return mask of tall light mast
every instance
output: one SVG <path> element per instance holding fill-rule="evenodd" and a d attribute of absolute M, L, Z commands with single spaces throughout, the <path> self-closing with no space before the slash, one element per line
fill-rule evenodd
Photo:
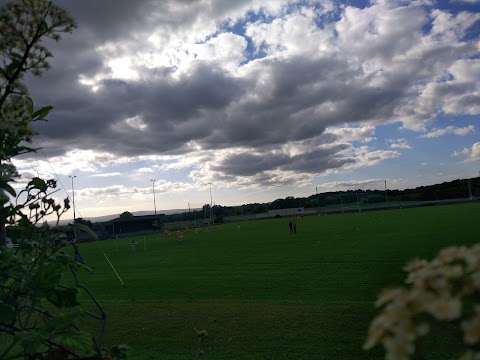
<path fill-rule="evenodd" d="M 157 180 L 151 180 L 152 182 L 153 190 L 154 206 L 154 212 L 155 216 L 157 214 L 156 207 L 156 203 L 155 188 L 155 181 Z"/>
<path fill-rule="evenodd" d="M 74 183 L 74 178 L 76 178 L 76 176 L 74 175 L 69 175 L 70 179 L 71 177 L 72 195 L 73 203 L 74 221 L 74 241 L 76 244 L 77 240 L 76 221 L 76 213 L 75 202 Z"/>

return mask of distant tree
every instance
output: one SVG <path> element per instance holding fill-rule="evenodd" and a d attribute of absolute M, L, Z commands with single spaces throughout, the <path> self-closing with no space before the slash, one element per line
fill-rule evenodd
<path fill-rule="evenodd" d="M 120 218 L 131 218 L 135 216 L 128 211 L 124 211 L 121 215 L 120 213 Z"/>
<path fill-rule="evenodd" d="M 82 218 L 76 218 L 75 221 L 76 224 L 81 224 L 92 229 L 94 228 L 94 224 L 89 220 L 86 220 Z"/>

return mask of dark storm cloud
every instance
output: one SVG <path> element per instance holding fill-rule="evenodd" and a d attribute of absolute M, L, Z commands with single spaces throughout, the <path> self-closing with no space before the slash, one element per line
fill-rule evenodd
<path fill-rule="evenodd" d="M 340 145 L 329 149 L 320 149 L 292 157 L 290 162 L 281 167 L 282 170 L 286 170 L 298 172 L 315 173 L 321 173 L 326 170 L 339 168 L 347 164 L 351 164 L 355 163 L 355 160 L 350 158 L 339 158 L 337 153 L 349 147 L 346 145 Z"/>
<path fill-rule="evenodd" d="M 48 79 L 55 84 L 60 77 L 65 77 L 75 83 L 79 74 L 91 75 L 103 68 L 102 54 L 97 52 L 96 48 L 108 41 L 112 42 L 121 39 L 130 39 L 134 33 L 147 27 L 144 20 L 151 4 L 156 2 L 152 0 L 104 0 L 100 1 L 92 0 L 73 1 L 65 0 L 56 0 L 55 4 L 67 10 L 70 15 L 75 21 L 77 25 L 72 34 L 63 34 L 60 42 L 49 41 L 45 43 L 55 56 L 49 60 L 53 70 L 48 71 Z"/>
<path fill-rule="evenodd" d="M 205 148 L 218 149 L 234 146 L 261 146 L 278 144 L 290 140 L 299 140 L 311 138 L 324 132 L 325 125 L 315 115 L 304 110 L 300 119 L 291 125 L 296 113 L 306 107 L 315 105 L 313 98 L 305 99 L 297 103 L 295 97 L 302 98 L 294 89 L 289 101 L 283 99 L 263 100 L 261 104 L 245 104 L 241 107 L 234 107 L 236 113 L 229 115 L 228 108 L 232 102 L 241 97 L 253 85 L 243 80 L 235 79 L 217 70 L 204 66 L 199 66 L 196 71 L 174 82 L 162 80 L 137 83 L 129 83 L 118 80 L 105 80 L 99 92 L 93 93 L 83 86 L 71 81 L 64 85 L 68 90 L 62 91 L 61 80 L 58 85 L 58 99 L 47 99 L 55 102 L 55 108 L 48 126 L 43 126 L 42 135 L 52 140 L 59 141 L 99 144 L 95 147 L 113 150 L 123 155 L 144 155 L 152 152 L 163 153 L 182 148 L 186 142 L 195 140 Z M 139 115 L 148 126 L 148 132 L 135 134 L 136 130 L 127 128 L 122 131 L 116 131 L 111 128 L 125 119 Z M 291 87 L 295 87 L 296 83 L 292 80 Z M 75 96 L 62 95 L 70 93 Z"/>
<path fill-rule="evenodd" d="M 67 10 L 74 18 L 80 28 L 85 28 L 94 33 L 98 42 L 105 40 L 112 40 L 122 37 L 126 34 L 132 33 L 132 30 L 142 26 L 145 22 L 145 16 L 151 8 L 152 0 L 100 0 L 102 1 L 92 0 L 73 1 L 67 0 L 57 0 L 55 3 Z"/>
<path fill-rule="evenodd" d="M 392 117 L 398 99 L 402 94 L 407 81 L 399 82 L 394 86 L 382 88 L 364 85 L 362 69 L 349 70 L 347 62 L 339 58 L 323 58 L 315 60 L 297 57 L 283 62 L 273 62 L 261 70 L 270 71 L 269 93 L 263 94 L 262 98 L 238 104 L 224 112 L 228 115 L 219 122 L 223 132 L 213 132 L 204 141 L 206 147 L 222 148 L 234 145 L 260 147 L 266 144 L 275 145 L 291 141 L 305 141 L 322 134 L 326 127 L 347 123 L 354 123 L 364 121 L 381 121 Z M 332 108 L 328 110 L 321 107 L 332 103 Z M 253 80 L 250 84 L 252 89 L 256 86 Z"/>
<path fill-rule="evenodd" d="M 233 155 L 228 157 L 217 166 L 214 167 L 213 170 L 234 176 L 251 176 L 264 171 L 267 171 L 276 169 L 290 161 L 289 157 L 285 155 L 267 154 L 262 154 L 262 155 L 243 153 L 244 154 Z"/>
<path fill-rule="evenodd" d="M 291 156 L 284 153 L 275 153 L 251 154 L 245 153 L 236 155 L 232 155 L 223 160 L 219 165 L 214 167 L 213 170 L 232 176 L 248 177 L 249 176 L 258 175 L 263 172 L 268 171 L 280 170 L 297 172 L 312 173 L 320 173 L 330 169 L 335 169 L 347 164 L 352 164 L 356 160 L 347 158 L 339 158 L 337 153 L 349 147 L 346 145 L 340 145 L 325 149 L 318 149 L 299 155 Z"/>
<path fill-rule="evenodd" d="M 96 43 L 113 42 L 119 39 L 123 41 L 130 39 L 134 40 L 139 36 L 150 36 L 152 28 L 162 26 L 165 32 L 174 33 L 184 26 L 189 26 L 198 21 L 203 21 L 202 17 L 208 18 L 212 21 L 224 21 L 217 18 L 222 15 L 245 5 L 243 1 L 229 1 L 217 0 L 211 1 L 208 7 L 200 0 L 176 0 L 172 1 L 166 0 L 84 0 L 80 1 L 62 0 L 56 0 L 55 3 L 68 11 L 75 19 L 79 27 L 94 35 Z"/>
<path fill-rule="evenodd" d="M 191 151 L 185 144 L 193 140 L 205 149 L 225 149 L 233 146 L 260 149 L 293 141 L 307 141 L 323 134 L 326 127 L 346 122 L 354 122 L 392 116 L 396 98 L 402 93 L 402 88 L 381 89 L 363 86 L 360 81 L 351 80 L 347 83 L 346 78 L 353 79 L 363 76 L 360 70 L 348 70 L 339 59 L 311 59 L 295 58 L 288 61 L 266 64 L 258 71 L 269 71 L 268 89 L 255 100 L 242 100 L 257 87 L 257 78 L 236 78 L 213 66 L 202 63 L 197 64 L 190 73 L 173 80 L 170 68 L 145 70 L 143 75 L 147 80 L 141 82 L 110 79 L 102 81 L 100 89 L 95 93 L 72 76 L 89 70 L 89 66 L 69 65 L 76 70 L 64 74 L 57 70 L 47 74 L 45 78 L 32 81 L 32 88 L 43 103 L 51 103 L 55 105 L 48 124 L 42 124 L 40 130 L 44 141 L 57 143 L 56 149 L 61 150 L 59 144 L 63 143 L 66 148 L 87 148 L 113 152 L 119 155 L 178 154 Z M 137 116 L 148 126 L 144 132 L 125 125 L 125 120 Z M 90 65 L 102 68 L 101 64 L 91 52 L 83 55 Z M 46 79 L 51 85 L 51 91 L 43 95 L 41 88 Z M 331 103 L 335 107 L 328 111 L 318 110 L 325 103 Z"/>
<path fill-rule="evenodd" d="M 66 147 L 76 146 L 116 152 L 121 155 L 145 155 L 153 153 L 170 153 L 182 148 L 187 141 L 198 140 L 214 131 L 209 122 L 209 117 L 204 115 L 224 108 L 235 98 L 242 94 L 242 81 L 236 80 L 210 67 L 200 66 L 193 73 L 174 82 L 164 81 L 127 82 L 120 80 L 103 80 L 100 90 L 94 93 L 76 82 L 59 80 L 56 95 L 46 98 L 40 97 L 44 103 L 54 102 L 55 106 L 47 124 L 40 124 L 38 129 L 45 141 L 63 142 Z M 125 125 L 125 119 L 139 116 L 148 127 L 148 131 L 143 132 Z"/>
<path fill-rule="evenodd" d="M 103 39 L 114 39 L 135 23 L 137 17 L 147 6 L 146 1 L 131 9 L 131 2 L 102 3 L 98 6 L 88 0 L 83 6 L 59 2 L 75 15 L 79 28 L 71 35 L 66 35 L 60 45 L 54 47 L 55 58 L 51 60 L 53 70 L 40 79 L 30 80 L 32 93 L 40 104 L 53 104 L 55 108 L 50 117 L 50 123 L 41 127 L 42 136 L 49 142 L 63 142 L 67 148 L 76 147 L 102 149 L 116 152 L 122 155 L 137 155 L 153 153 L 181 152 L 187 141 L 196 141 L 204 148 L 222 149 L 232 146 L 249 146 L 260 147 L 282 143 L 292 140 L 305 140 L 321 134 L 327 125 L 337 122 L 340 113 L 316 114 L 314 107 L 325 101 L 330 101 L 345 92 L 341 85 L 343 78 L 334 80 L 340 85 L 333 89 L 325 84 L 313 92 L 310 88 L 320 81 L 331 81 L 339 74 L 337 59 L 324 59 L 312 61 L 298 57 L 282 63 L 267 64 L 271 69 L 271 94 L 255 103 L 231 104 L 255 88 L 255 79 L 244 80 L 233 78 L 217 69 L 201 64 L 193 72 L 174 82 L 169 79 L 170 69 L 145 70 L 143 75 L 148 79 L 151 72 L 153 80 L 140 83 L 114 80 L 103 81 L 101 90 L 93 94 L 86 86 L 77 83 L 80 75 L 91 75 L 105 70 L 101 53 L 95 50 Z M 148 126 L 148 133 L 135 134 L 135 130 L 112 131 L 112 127 L 128 118 L 139 115 Z M 49 92 L 42 91 L 48 82 Z M 344 78 L 349 73 L 341 73 Z"/>

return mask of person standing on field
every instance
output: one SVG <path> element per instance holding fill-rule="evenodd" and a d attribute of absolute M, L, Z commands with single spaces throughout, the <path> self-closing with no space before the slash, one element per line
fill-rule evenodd
<path fill-rule="evenodd" d="M 296 235 L 297 232 L 296 227 L 297 229 L 296 225 L 296 222 L 297 221 L 293 220 L 293 230 Z"/>
<path fill-rule="evenodd" d="M 292 221 L 289 222 L 289 226 L 290 234 L 294 233 L 293 232 L 293 228 Z"/>

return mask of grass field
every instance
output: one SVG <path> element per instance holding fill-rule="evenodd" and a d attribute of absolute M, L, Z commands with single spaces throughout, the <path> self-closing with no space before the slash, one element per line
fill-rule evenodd
<path fill-rule="evenodd" d="M 184 242 L 178 242 L 174 234 L 138 237 L 137 251 L 131 252 L 131 238 L 94 242 L 80 245 L 81 254 L 94 272 L 80 271 L 79 277 L 109 314 L 104 339 L 108 345 L 124 343 L 130 346 L 130 359 L 299 359 L 382 359 L 384 353 L 379 349 L 367 352 L 362 350 L 369 324 L 376 312 L 372 304 L 382 287 L 399 285 L 404 280 L 403 265 L 413 257 L 431 258 L 442 247 L 458 244 L 472 244 L 478 240 L 480 204 L 470 204 L 299 218 L 296 235 L 289 235 L 288 218 L 241 223 L 240 232 L 235 224 L 226 224 L 195 234 L 192 230 L 186 232 Z M 209 335 L 204 341 L 199 341 L 194 328 L 207 331 Z M 103 254 L 108 256 L 127 288 L 123 287 Z M 448 358 L 448 354 L 431 354 L 425 358 L 435 359 Z"/>

